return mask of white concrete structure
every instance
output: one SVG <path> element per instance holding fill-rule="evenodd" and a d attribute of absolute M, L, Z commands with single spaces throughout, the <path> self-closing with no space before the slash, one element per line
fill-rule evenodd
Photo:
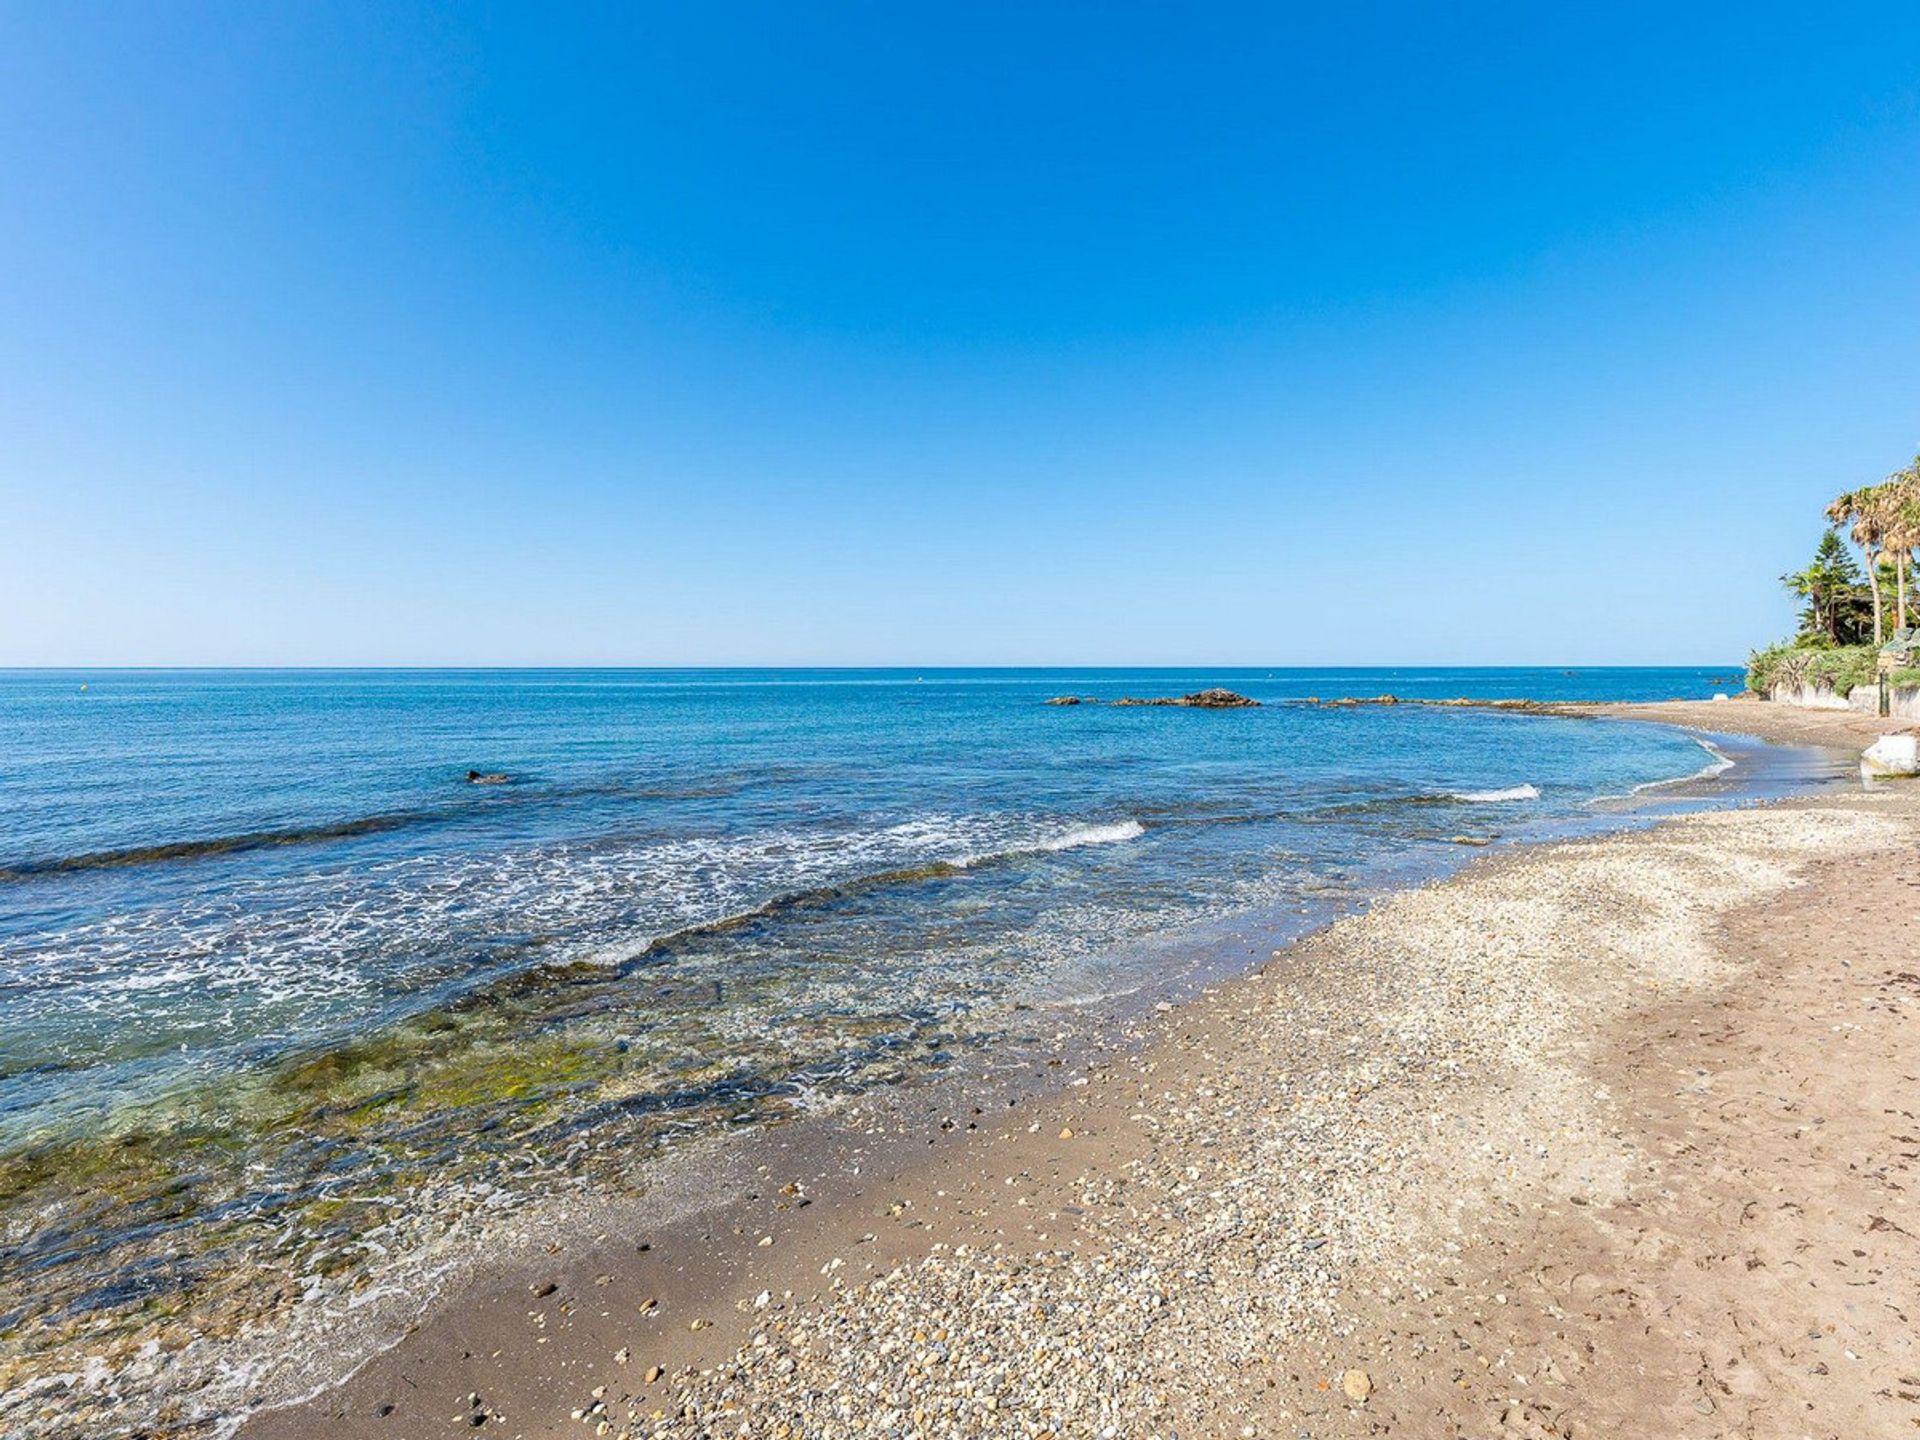
<path fill-rule="evenodd" d="M 1862 775 L 1877 776 L 1911 776 L 1920 773 L 1920 737 L 1913 734 L 1882 735 L 1862 753 Z"/>
<path fill-rule="evenodd" d="M 1871 682 L 1854 687 L 1848 696 L 1838 696 L 1828 684 L 1799 687 L 1776 686 L 1768 697 L 1775 702 L 1805 708 L 1832 710 L 1851 710 L 1866 714 L 1876 714 L 1878 707 L 1878 685 Z M 1889 687 L 1889 717 L 1920 720 L 1920 686 Z"/>

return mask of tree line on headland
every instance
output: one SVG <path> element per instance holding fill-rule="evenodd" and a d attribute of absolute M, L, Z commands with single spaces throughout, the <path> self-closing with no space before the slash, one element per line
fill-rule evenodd
<path fill-rule="evenodd" d="M 1841 493 L 1826 508 L 1829 527 L 1820 538 L 1810 564 L 1781 578 L 1781 583 L 1803 603 L 1794 637 L 1754 652 L 1748 666 L 1748 686 L 1762 694 L 1777 686 L 1829 684 L 1839 696 L 1877 676 L 1883 646 L 1909 641 L 1913 613 L 1920 605 L 1913 569 L 1914 554 L 1920 551 L 1920 458 L 1879 483 Z M 1894 684 L 1920 683 L 1920 670 L 1898 666 L 1890 677 Z M 1858 560 L 1837 527 L 1860 549 Z"/>

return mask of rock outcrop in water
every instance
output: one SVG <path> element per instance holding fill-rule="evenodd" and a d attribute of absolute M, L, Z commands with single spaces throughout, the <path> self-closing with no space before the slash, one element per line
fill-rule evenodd
<path fill-rule="evenodd" d="M 1223 688 L 1212 688 L 1177 697 L 1140 698 L 1124 697 L 1110 702 L 1116 706 L 1151 706 L 1219 709 L 1257 707 L 1261 702 Z"/>
<path fill-rule="evenodd" d="M 1325 708 L 1349 708 L 1363 706 L 1390 706 L 1402 703 L 1399 698 L 1391 694 L 1385 694 L 1375 697 L 1344 697 L 1322 701 L 1312 696 L 1307 703 Z M 1451 704 L 1464 702 L 1438 701 L 1435 704 Z"/>
<path fill-rule="evenodd" d="M 1090 702 L 1089 697 L 1083 697 L 1075 695 L 1061 695 L 1049 699 L 1044 703 L 1050 706 L 1074 706 Z"/>
<path fill-rule="evenodd" d="M 1399 697 L 1389 693 L 1371 697 L 1346 697 L 1327 699 L 1312 697 L 1286 703 L 1324 709 L 1343 708 L 1406 706 L 1433 708 L 1485 709 L 1574 718 L 1582 714 L 1581 707 L 1590 702 L 1541 702 L 1527 699 L 1421 698 Z"/>

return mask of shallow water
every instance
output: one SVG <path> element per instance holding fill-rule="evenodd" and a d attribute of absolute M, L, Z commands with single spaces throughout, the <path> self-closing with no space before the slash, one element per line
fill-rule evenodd
<path fill-rule="evenodd" d="M 269 1315 L 285 1290 L 259 1284 L 260 1256 L 307 1285 L 363 1267 L 369 1207 L 496 1204 L 530 1180 L 619 1183 L 656 1139 L 778 1114 L 823 1095 L 936 1070 L 993 1039 L 1013 1004 L 1091 998 L 1166 975 L 1170 937 L 1255 908 L 1327 916 L 1392 880 L 1457 863 L 1461 839 L 1519 838 L 1593 826 L 1630 797 L 1718 763 L 1695 739 L 1659 728 L 1420 707 L 1325 709 L 1286 702 L 1349 695 L 1563 699 L 1697 698 L 1735 684 L 1733 670 L 1421 671 L 32 672 L 0 675 L 0 1190 L 9 1252 L 0 1266 L 0 1317 L 16 1356 L 63 1345 L 80 1325 L 132 1337 Z M 1044 705 L 1054 695 L 1171 695 L 1222 684 L 1267 703 L 1232 711 Z"/>

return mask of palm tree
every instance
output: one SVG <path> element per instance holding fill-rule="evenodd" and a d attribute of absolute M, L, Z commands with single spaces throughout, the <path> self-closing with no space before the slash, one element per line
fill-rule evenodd
<path fill-rule="evenodd" d="M 1890 556 L 1894 570 L 1895 594 L 1891 630 L 1897 632 L 1906 628 L 1908 605 L 1908 567 L 1911 553 L 1917 538 L 1903 529 L 1889 527 L 1885 532 L 1885 555 Z"/>
<path fill-rule="evenodd" d="M 1885 639 L 1879 578 L 1879 564 L 1885 543 L 1886 497 L 1877 493 L 1881 487 L 1867 487 L 1842 493 L 1833 500 L 1827 510 L 1827 517 L 1836 524 L 1850 524 L 1850 535 L 1865 554 L 1869 588 L 1873 596 L 1874 644 L 1879 647 Z"/>
<path fill-rule="evenodd" d="M 1908 578 L 1914 550 L 1920 549 L 1920 456 L 1913 464 L 1890 475 L 1882 485 L 1873 488 L 1879 510 L 1884 546 L 1894 560 L 1896 571 L 1896 601 L 1893 629 L 1908 629 Z"/>

